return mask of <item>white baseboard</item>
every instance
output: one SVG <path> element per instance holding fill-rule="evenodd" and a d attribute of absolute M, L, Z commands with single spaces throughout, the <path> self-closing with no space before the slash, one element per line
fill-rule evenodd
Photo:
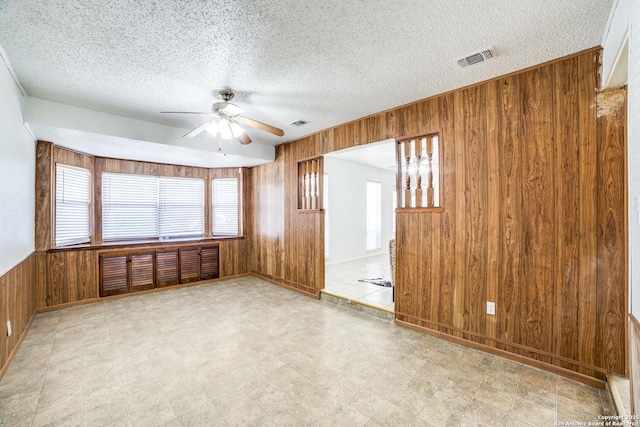
<path fill-rule="evenodd" d="M 342 260 L 332 261 L 325 262 L 325 266 L 329 266 L 344 263 L 360 260 L 377 256 L 384 255 L 389 255 L 389 251 L 382 251 L 378 252 L 368 253 L 366 255 Z"/>

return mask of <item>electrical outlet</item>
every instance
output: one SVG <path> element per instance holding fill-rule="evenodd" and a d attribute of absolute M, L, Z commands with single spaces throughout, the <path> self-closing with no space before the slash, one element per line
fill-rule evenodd
<path fill-rule="evenodd" d="M 11 322 L 10 320 L 6 322 L 7 326 L 7 336 L 11 336 L 12 335 L 12 331 Z"/>
<path fill-rule="evenodd" d="M 495 307 L 495 302 L 491 302 L 487 301 L 487 314 L 491 315 L 495 315 L 496 314 Z"/>

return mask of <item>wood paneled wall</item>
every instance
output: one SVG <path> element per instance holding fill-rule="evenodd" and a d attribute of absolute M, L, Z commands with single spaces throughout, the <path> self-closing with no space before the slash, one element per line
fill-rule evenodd
<path fill-rule="evenodd" d="M 3 378 L 16 351 L 26 335 L 28 327 L 36 311 L 35 294 L 36 279 L 35 274 L 35 253 L 33 253 L 24 260 L 5 274 L 0 277 L 0 381 Z M 12 336 L 7 336 L 6 321 L 11 320 Z"/>
<path fill-rule="evenodd" d="M 39 141 L 36 152 L 36 246 L 37 252 L 34 256 L 34 271 L 36 275 L 35 300 L 36 307 L 40 309 L 65 306 L 98 298 L 98 251 L 114 246 L 102 246 L 101 195 L 102 173 L 107 172 L 195 178 L 204 179 L 206 183 L 215 178 L 238 177 L 243 190 L 241 203 L 244 209 L 242 228 L 245 238 L 217 240 L 208 239 L 207 243 L 219 243 L 220 253 L 220 278 L 250 273 L 249 249 L 251 232 L 253 228 L 252 213 L 251 170 L 243 168 L 229 168 L 213 169 L 96 157 L 59 147 L 49 142 Z M 66 250 L 54 249 L 55 169 L 56 162 L 92 170 L 94 184 L 93 201 L 93 229 L 91 245 L 83 249 L 71 248 Z M 205 236 L 211 238 L 210 188 L 207 183 L 205 194 Z M 194 242 L 187 242 L 185 246 L 191 246 Z"/>
<path fill-rule="evenodd" d="M 279 147 L 275 164 L 254 168 L 255 227 L 253 241 L 252 269 L 315 294 L 324 286 L 323 214 L 297 214 L 295 207 L 297 190 L 295 177 L 297 161 L 341 149 L 393 138 L 440 131 L 442 163 L 442 213 L 397 213 L 396 323 L 411 327 L 600 384 L 607 370 L 625 374 L 626 251 L 625 218 L 625 89 L 597 94 L 600 49 L 593 49 L 563 59 L 351 122 Z M 496 301 L 496 316 L 486 315 L 486 301 Z"/>

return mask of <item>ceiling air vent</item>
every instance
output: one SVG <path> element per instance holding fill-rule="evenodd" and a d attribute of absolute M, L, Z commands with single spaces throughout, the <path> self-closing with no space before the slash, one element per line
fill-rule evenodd
<path fill-rule="evenodd" d="M 477 53 L 468 56 L 457 61 L 459 66 L 464 67 L 476 64 L 487 60 L 495 56 L 494 51 L 490 48 Z"/>
<path fill-rule="evenodd" d="M 299 127 L 304 125 L 308 123 L 307 121 L 301 120 L 296 120 L 296 121 L 289 123 L 289 125 Z"/>

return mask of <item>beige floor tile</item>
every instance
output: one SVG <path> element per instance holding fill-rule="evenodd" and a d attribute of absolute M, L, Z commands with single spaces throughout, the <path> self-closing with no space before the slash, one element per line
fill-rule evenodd
<path fill-rule="evenodd" d="M 497 388 L 483 382 L 478 388 L 473 398 L 477 401 L 493 405 L 502 410 L 506 411 L 510 411 L 512 407 L 517 386 L 516 385 L 508 386 L 508 385 L 503 388 Z"/>
<path fill-rule="evenodd" d="M 598 406 L 588 399 L 584 401 L 579 401 L 561 396 L 559 396 L 557 401 L 558 421 L 585 421 L 590 422 L 598 421 L 598 416 L 602 414 L 602 410 Z"/>
<path fill-rule="evenodd" d="M 534 404 L 552 409 L 556 409 L 556 401 L 557 395 L 555 390 L 552 391 L 533 385 L 527 383 L 521 382 L 518 386 L 516 394 L 516 399 L 522 401 L 532 404 Z"/>
<path fill-rule="evenodd" d="M 1 399 L 0 400 L 0 425 L 5 426 L 30 426 L 33 420 L 39 397 L 39 393 L 29 394 L 18 393 Z"/>
<path fill-rule="evenodd" d="M 511 425 L 540 425 L 562 419 L 575 419 L 597 416 L 600 410 L 599 391 L 543 371 L 399 327 L 374 317 L 293 293 L 252 277 L 248 277 L 162 292 L 136 296 L 36 315 L 28 335 L 0 387 L 0 425 L 24 426 L 56 420 L 62 423 L 92 425 L 275 425 L 411 425 L 416 426 L 477 425 L 493 422 Z M 353 283 L 363 274 L 354 268 L 346 276 Z"/>
<path fill-rule="evenodd" d="M 83 394 L 83 407 L 85 413 L 105 408 L 120 407 L 127 407 L 124 393 L 120 384 L 115 378 L 101 383 L 96 383 L 89 387 L 85 386 Z"/>
<path fill-rule="evenodd" d="M 556 419 L 556 413 L 555 408 L 550 408 L 541 406 L 522 400 L 516 399 L 511 410 L 510 419 L 515 426 L 517 422 L 526 421 L 528 424 L 523 425 L 529 425 L 548 426 L 553 425 Z"/>
<path fill-rule="evenodd" d="M 350 427 L 363 425 L 369 419 L 356 410 L 344 405 L 340 405 L 334 409 L 328 414 L 321 418 L 314 426 L 323 427 Z"/>
<path fill-rule="evenodd" d="M 224 416 L 224 420 L 228 425 L 233 426 L 258 425 L 271 425 L 271 423 L 267 416 L 252 402 L 247 402 L 225 415 Z"/>
<path fill-rule="evenodd" d="M 162 426 L 173 427 L 180 427 L 180 423 L 170 407 L 161 404 L 156 406 L 152 406 L 144 410 L 130 414 L 132 425 L 135 427 L 158 427 Z"/>
<path fill-rule="evenodd" d="M 429 399 L 419 414 L 417 419 L 414 425 L 419 426 L 441 426 L 445 427 L 452 426 L 457 426 L 465 413 L 466 407 L 461 407 L 454 405 L 442 400 Z"/>
<path fill-rule="evenodd" d="M 509 410 L 503 410 L 489 403 L 473 400 L 468 407 L 461 421 L 461 426 L 505 426 L 508 419 Z"/>
<path fill-rule="evenodd" d="M 79 427 L 83 426 L 83 416 L 82 411 L 71 411 L 65 406 L 61 406 L 42 412 L 37 412 L 33 421 L 32 427 Z"/>
<path fill-rule="evenodd" d="M 95 405 L 93 409 L 89 409 L 85 408 L 83 419 L 85 427 L 92 426 L 121 425 L 130 425 L 131 422 L 126 404 L 124 400 L 119 402 L 112 402 L 108 404 Z"/>
<path fill-rule="evenodd" d="M 553 374 L 534 367 L 524 366 L 520 378 L 521 382 L 526 383 L 530 385 L 536 386 L 538 388 L 547 390 L 551 392 L 555 393 L 557 388 L 557 376 Z"/>
<path fill-rule="evenodd" d="M 313 425 L 321 417 L 312 411 L 299 404 L 298 404 L 293 407 L 274 416 L 271 421 L 277 426 L 288 427 L 295 427 Z"/>
<path fill-rule="evenodd" d="M 215 408 L 212 404 L 207 402 L 208 403 L 202 403 L 188 411 L 178 416 L 178 419 L 182 427 L 197 427 L 208 426 L 215 427 L 220 426 L 220 427 L 228 425 L 223 419 L 219 412 Z"/>
<path fill-rule="evenodd" d="M 373 416 L 373 419 L 384 426 L 408 426 L 415 419 L 415 415 L 408 413 L 391 402 L 384 402 Z"/>

